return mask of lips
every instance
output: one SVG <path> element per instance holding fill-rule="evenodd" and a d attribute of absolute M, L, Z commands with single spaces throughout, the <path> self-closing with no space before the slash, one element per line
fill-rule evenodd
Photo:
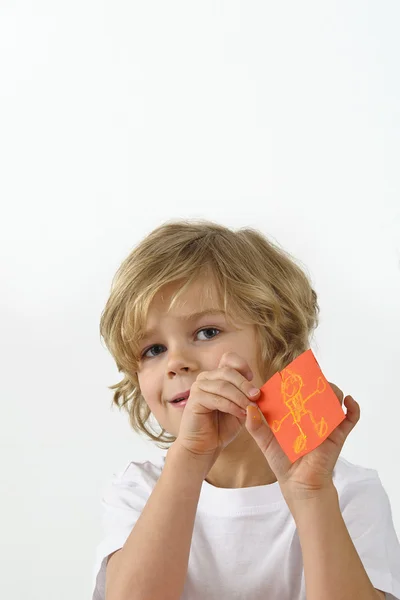
<path fill-rule="evenodd" d="M 171 405 L 176 408 L 180 408 L 185 406 L 187 404 L 188 400 L 189 399 L 184 399 L 178 402 L 170 402 Z"/>
<path fill-rule="evenodd" d="M 180 404 L 180 403 L 175 401 L 180 400 L 187 400 L 190 394 L 190 389 L 185 391 L 177 394 L 171 399 L 170 398 L 169 403 L 176 404 Z"/>

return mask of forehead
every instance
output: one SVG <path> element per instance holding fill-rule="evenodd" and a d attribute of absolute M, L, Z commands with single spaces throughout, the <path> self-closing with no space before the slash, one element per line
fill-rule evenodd
<path fill-rule="evenodd" d="M 165 286 L 155 295 L 149 309 L 158 312 L 178 313 L 184 315 L 186 312 L 190 314 L 194 310 L 217 309 L 222 309 L 221 302 L 217 288 L 213 280 L 204 277 L 196 280 L 188 287 L 186 291 L 181 293 L 178 298 L 174 299 L 174 297 L 179 291 L 183 287 L 183 283 L 173 283 Z M 173 300 L 173 307 L 170 306 Z"/>
<path fill-rule="evenodd" d="M 198 318 L 203 314 L 224 314 L 223 302 L 218 293 L 217 288 L 212 280 L 203 278 L 195 281 L 175 301 L 174 296 L 182 287 L 183 283 L 175 283 L 164 286 L 154 297 L 151 303 L 144 323 L 141 337 L 145 338 L 149 337 L 156 328 L 160 318 L 167 315 L 172 317 L 177 318 L 183 322 L 189 322 Z M 174 302 L 171 308 L 172 301 Z"/>

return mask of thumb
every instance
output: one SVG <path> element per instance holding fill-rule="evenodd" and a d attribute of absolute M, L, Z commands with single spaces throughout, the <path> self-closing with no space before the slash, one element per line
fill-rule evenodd
<path fill-rule="evenodd" d="M 259 447 L 275 475 L 278 479 L 284 477 L 291 465 L 290 461 L 280 446 L 275 436 L 258 405 L 251 403 L 247 408 L 247 416 L 245 424 L 247 429 Z"/>
<path fill-rule="evenodd" d="M 247 416 L 245 424 L 247 429 L 254 439 L 264 454 L 274 440 L 274 435 L 269 426 L 264 416 L 256 403 L 250 403 L 247 408 Z"/>

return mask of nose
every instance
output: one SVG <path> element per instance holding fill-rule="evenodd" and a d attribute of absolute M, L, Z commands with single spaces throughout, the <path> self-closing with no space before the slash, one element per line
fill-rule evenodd
<path fill-rule="evenodd" d="M 170 350 L 168 358 L 167 367 L 167 371 L 169 375 L 176 374 L 180 372 L 187 372 L 191 370 L 195 370 L 197 368 L 195 359 L 191 355 L 190 351 L 185 351 L 177 348 L 174 352 Z"/>
<path fill-rule="evenodd" d="M 169 361 L 168 368 L 168 375 L 173 375 L 181 372 L 182 373 L 186 373 L 195 368 L 190 366 L 189 367 L 188 361 L 182 362 L 184 361 L 179 361 L 175 360 L 173 361 Z"/>

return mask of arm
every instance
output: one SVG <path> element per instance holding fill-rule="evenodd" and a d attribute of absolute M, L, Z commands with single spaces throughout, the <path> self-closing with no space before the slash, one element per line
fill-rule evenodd
<path fill-rule="evenodd" d="M 107 568 L 106 585 L 106 600 L 139 600 L 144 599 L 161 600 L 178 600 L 182 593 L 186 576 L 193 528 L 202 483 L 209 469 L 209 459 L 194 456 L 184 448 L 173 445 L 168 452 L 163 470 L 141 514 L 123 547 L 111 560 Z"/>
<path fill-rule="evenodd" d="M 298 500 L 292 499 L 288 503 L 296 524 L 302 549 L 306 588 L 307 600 L 351 600 L 355 598 L 362 600 L 378 600 L 386 595 L 374 588 L 366 572 L 354 546 L 341 514 L 337 491 L 333 483 L 331 487 L 319 492 L 312 498 Z"/>

